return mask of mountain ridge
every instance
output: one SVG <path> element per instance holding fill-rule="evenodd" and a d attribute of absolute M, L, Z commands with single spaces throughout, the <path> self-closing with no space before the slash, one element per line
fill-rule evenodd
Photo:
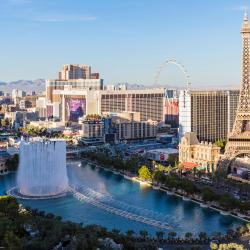
<path fill-rule="evenodd" d="M 4 91 L 5 92 L 10 92 L 14 89 L 20 89 L 24 91 L 31 91 L 40 92 L 45 90 L 45 79 L 26 80 L 20 79 L 22 80 L 11 81 L 7 82 L 3 81 L 0 80 L 0 90 Z"/>

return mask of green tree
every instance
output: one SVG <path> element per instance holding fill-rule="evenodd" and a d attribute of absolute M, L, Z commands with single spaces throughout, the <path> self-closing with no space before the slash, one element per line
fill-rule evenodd
<path fill-rule="evenodd" d="M 112 233 L 116 235 L 119 235 L 120 234 L 120 230 L 116 229 L 112 229 Z"/>
<path fill-rule="evenodd" d="M 231 243 L 227 244 L 220 244 L 218 250 L 247 250 L 247 249 L 243 247 L 245 246 L 236 243 Z"/>
<path fill-rule="evenodd" d="M 9 171 L 16 171 L 18 167 L 19 162 L 19 158 L 18 154 L 15 154 L 13 157 L 6 160 L 6 165 Z"/>
<path fill-rule="evenodd" d="M 158 240 L 162 240 L 164 236 L 164 232 L 162 231 L 157 231 L 156 234 L 156 236 Z"/>
<path fill-rule="evenodd" d="M 131 238 L 135 233 L 133 230 L 128 230 L 126 233 L 127 237 Z"/>
<path fill-rule="evenodd" d="M 18 237 L 11 231 L 7 231 L 4 236 L 4 247 L 5 245 L 8 250 L 19 250 L 23 249 L 23 244 L 22 240 Z"/>
<path fill-rule="evenodd" d="M 160 171 L 158 171 L 158 170 L 154 172 L 153 175 L 153 180 L 159 183 L 163 183 L 165 180 L 166 179 L 164 173 Z"/>
<path fill-rule="evenodd" d="M 224 150 L 226 145 L 226 140 L 217 140 L 216 142 L 215 140 L 215 145 L 221 148 L 221 150 Z"/>
<path fill-rule="evenodd" d="M 185 235 L 186 240 L 187 239 L 191 239 L 193 235 L 191 232 L 187 232 Z"/>
<path fill-rule="evenodd" d="M 224 207 L 225 208 L 229 209 L 233 208 L 233 204 L 232 200 L 229 195 L 230 194 L 224 194 L 219 198 L 219 202 L 220 206 Z"/>
<path fill-rule="evenodd" d="M 198 190 L 196 186 L 195 186 L 193 182 L 192 182 L 188 180 L 184 179 L 180 182 L 179 186 L 189 194 L 193 194 L 197 192 L 198 192 Z"/>
<path fill-rule="evenodd" d="M 218 245 L 215 243 L 211 242 L 210 245 L 210 249 L 213 250 L 217 250 L 218 249 Z"/>
<path fill-rule="evenodd" d="M 165 183 L 166 186 L 170 188 L 177 188 L 180 182 L 181 182 L 179 177 L 176 175 L 169 175 L 171 176 L 166 176 Z"/>
<path fill-rule="evenodd" d="M 242 235 L 245 231 L 245 227 L 241 226 L 238 226 L 240 227 L 236 227 L 238 228 L 236 229 L 239 234 Z"/>
<path fill-rule="evenodd" d="M 206 232 L 200 232 L 198 236 L 200 239 L 201 240 L 203 241 L 207 239 L 207 235 Z"/>
<path fill-rule="evenodd" d="M 213 175 L 213 180 L 214 180 L 216 184 L 220 184 L 224 181 L 226 180 L 227 174 L 227 170 L 224 168 L 217 168 Z"/>
<path fill-rule="evenodd" d="M 140 161 L 140 159 L 137 155 L 133 155 L 132 157 L 127 160 L 124 164 L 125 165 L 125 169 L 132 172 L 137 172 L 138 165 Z"/>
<path fill-rule="evenodd" d="M 139 177 L 144 180 L 151 181 L 152 179 L 152 174 L 148 168 L 148 167 L 144 165 L 139 169 L 138 174 L 139 172 Z"/>
<path fill-rule="evenodd" d="M 175 238 L 177 235 L 177 233 L 173 231 L 172 231 L 168 233 L 168 236 L 171 238 Z"/>
<path fill-rule="evenodd" d="M 139 233 L 141 237 L 145 240 L 147 238 L 148 234 L 149 233 L 145 230 L 141 230 Z"/>
<path fill-rule="evenodd" d="M 217 195 L 209 188 L 208 187 L 204 187 L 202 190 L 202 197 L 204 201 L 212 201 L 217 199 Z"/>
<path fill-rule="evenodd" d="M 174 154 L 170 154 L 168 157 L 167 162 L 169 164 L 173 167 L 177 165 L 178 159 L 178 155 Z"/>
<path fill-rule="evenodd" d="M 213 235 L 213 239 L 220 239 L 222 235 L 221 232 L 214 232 Z"/>
<path fill-rule="evenodd" d="M 8 127 L 10 124 L 10 122 L 8 118 L 4 118 L 6 119 L 1 119 L 1 126 L 6 127 Z"/>

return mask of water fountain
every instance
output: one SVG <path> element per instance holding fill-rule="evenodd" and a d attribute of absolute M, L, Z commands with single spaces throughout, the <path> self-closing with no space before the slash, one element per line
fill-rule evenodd
<path fill-rule="evenodd" d="M 26 141 L 22 140 L 20 146 L 20 152 L 19 156 L 20 160 L 18 172 L 17 177 L 17 187 L 16 187 L 9 191 L 9 193 L 16 196 L 20 198 L 35 199 L 43 199 L 50 198 L 59 197 L 67 193 L 68 189 L 68 180 L 66 166 L 66 145 L 65 141 L 61 140 L 45 140 L 40 138 L 38 139 L 34 139 L 30 141 Z"/>

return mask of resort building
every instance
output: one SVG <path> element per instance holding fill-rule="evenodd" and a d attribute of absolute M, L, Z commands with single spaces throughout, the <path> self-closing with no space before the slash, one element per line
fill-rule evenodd
<path fill-rule="evenodd" d="M 59 96 L 53 92 L 55 91 L 53 90 L 62 90 L 66 89 L 79 90 L 99 90 L 103 89 L 103 79 L 100 79 L 99 73 L 91 73 L 91 67 L 87 65 L 74 65 L 70 64 L 68 65 L 64 65 L 62 70 L 59 73 L 59 79 L 51 80 L 47 80 L 46 83 L 46 96 L 47 102 L 58 102 L 59 100 Z"/>
<path fill-rule="evenodd" d="M 129 112 L 123 111 L 125 112 L 120 112 L 116 113 L 112 112 L 103 112 L 102 114 L 107 117 L 117 117 L 129 120 L 130 121 L 139 121 L 137 122 L 141 121 L 141 119 L 140 112 L 131 112 L 127 111 Z"/>
<path fill-rule="evenodd" d="M 49 131 L 63 131 L 65 128 L 65 123 L 63 122 L 58 121 L 60 122 L 58 122 L 46 120 L 47 121 L 31 121 L 29 125 L 30 127 L 39 128 L 45 128 Z"/>
<path fill-rule="evenodd" d="M 139 112 L 141 117 L 141 121 L 153 120 L 154 121 L 163 121 L 165 118 L 165 112 L 164 108 L 165 102 L 165 88 L 159 88 L 157 89 L 131 90 L 128 90 L 100 91 L 100 113 L 109 112 L 115 112 L 115 113 L 124 111 L 129 112 Z"/>
<path fill-rule="evenodd" d="M 81 126 L 80 135 L 81 135 L 85 138 L 102 138 L 104 135 L 104 122 L 101 116 L 97 115 L 87 115 L 85 118 L 80 120 L 79 123 Z"/>
<path fill-rule="evenodd" d="M 78 79 L 91 79 L 91 67 L 87 65 L 68 64 L 65 64 L 62 69 L 58 74 L 59 80 L 63 80 Z"/>
<path fill-rule="evenodd" d="M 183 166 L 187 168 L 193 168 L 195 167 L 200 170 L 204 170 L 207 172 L 212 172 L 216 170 L 217 164 L 220 157 L 220 147 L 219 147 L 215 145 L 210 142 L 199 142 L 194 132 L 187 132 L 182 138 L 180 143 L 179 146 L 179 163 Z"/>
<path fill-rule="evenodd" d="M 140 120 L 143 121 L 151 120 L 156 121 L 163 121 L 165 114 L 164 106 L 165 102 L 164 89 L 131 90 L 118 90 L 114 91 L 100 90 L 95 91 L 91 90 L 79 90 L 66 87 L 62 90 L 53 90 L 53 104 L 57 103 L 60 107 L 60 118 L 64 121 L 77 121 L 78 118 L 84 115 L 93 114 L 97 114 L 101 115 L 107 113 L 112 113 L 133 112 L 140 113 Z"/>
<path fill-rule="evenodd" d="M 178 99 L 179 93 L 180 92 L 175 89 L 167 89 L 165 93 L 166 98 L 165 99 L 165 123 L 168 124 L 169 124 L 174 127 L 178 127 L 179 121 L 179 101 Z"/>
<path fill-rule="evenodd" d="M 206 141 L 213 142 L 220 139 L 226 139 L 229 133 L 232 129 L 236 113 L 237 106 L 239 97 L 239 90 L 229 90 L 207 91 L 199 91 L 181 90 L 179 97 L 179 138 L 181 139 L 186 132 L 195 132 L 197 136 L 200 141 Z"/>
<path fill-rule="evenodd" d="M 141 121 L 143 122 L 128 121 L 119 119 L 115 121 L 115 123 L 116 139 L 120 141 L 121 140 L 133 140 L 151 138 L 155 138 L 156 136 L 156 126 L 155 122 L 151 121 Z"/>
<path fill-rule="evenodd" d="M 54 93 L 54 90 L 66 90 L 64 89 L 71 90 L 99 90 L 103 88 L 103 80 L 101 79 L 74 79 L 70 80 L 47 80 L 46 83 L 46 97 L 47 101 L 52 102 L 58 102 L 59 98 L 58 94 Z"/>
<path fill-rule="evenodd" d="M 123 112 L 120 117 L 119 114 L 114 115 L 109 115 L 101 116 L 97 114 L 93 114 L 87 115 L 79 119 L 79 124 L 81 127 L 79 133 L 83 138 L 81 139 L 85 140 L 86 138 L 91 139 L 99 139 L 106 142 L 118 142 L 122 140 L 134 140 L 152 138 L 156 138 L 156 128 L 157 122 L 149 121 L 140 121 L 138 117 L 134 119 L 133 115 L 138 115 L 137 113 Z"/>

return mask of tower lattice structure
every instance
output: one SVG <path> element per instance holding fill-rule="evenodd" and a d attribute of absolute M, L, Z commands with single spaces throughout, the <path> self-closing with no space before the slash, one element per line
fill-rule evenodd
<path fill-rule="evenodd" d="M 241 30 L 243 47 L 242 77 L 241 81 L 240 96 L 233 128 L 232 132 L 229 135 L 225 150 L 224 159 L 229 163 L 238 156 L 242 155 L 246 155 L 250 156 L 250 64 L 249 49 L 250 29 L 247 12 L 244 16 L 243 26 Z"/>

